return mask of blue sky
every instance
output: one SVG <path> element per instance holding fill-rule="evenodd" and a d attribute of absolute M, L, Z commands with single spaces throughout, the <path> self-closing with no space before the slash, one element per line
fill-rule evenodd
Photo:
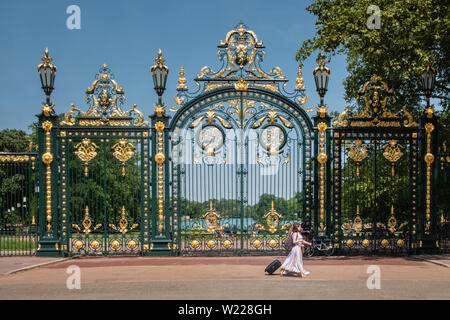
<path fill-rule="evenodd" d="M 156 97 L 149 68 L 153 64 L 158 48 L 161 48 L 170 72 L 164 99 L 170 107 L 174 106 L 174 97 L 179 68 L 183 65 L 190 88 L 194 88 L 193 79 L 206 64 L 216 70 L 220 66 L 216 53 L 219 42 L 241 20 L 256 34 L 266 47 L 266 58 L 262 65 L 265 71 L 279 65 L 290 81 L 288 85 L 289 92 L 293 90 L 298 64 L 293 57 L 303 41 L 315 34 L 315 17 L 305 10 L 310 1 L 291 0 L 281 1 L 224 1 L 202 0 L 196 1 L 154 0 L 150 1 L 62 0 L 46 0 L 34 1 L 16 0 L 0 2 L 0 51 L 2 55 L 0 62 L 0 76 L 1 104 L 0 129 L 13 128 L 26 130 L 40 111 L 40 106 L 44 98 L 36 68 L 47 46 L 58 70 L 52 99 L 57 113 L 66 112 L 72 103 L 82 110 L 87 109 L 84 99 L 86 88 L 92 83 L 99 68 L 105 63 L 111 68 L 120 86 L 124 89 L 127 100 L 123 109 L 128 110 L 134 103 L 147 116 L 151 114 Z M 345 105 L 343 83 L 346 76 L 345 57 L 336 55 L 329 65 L 332 71 L 326 101 L 329 105 L 329 110 L 343 110 Z M 306 106 L 314 106 L 319 100 L 315 90 L 312 70 L 316 64 L 316 54 L 306 61 L 303 71 L 307 92 L 310 98 Z M 81 30 L 69 30 L 66 26 L 67 15 L 66 10 L 69 5 L 78 5 L 81 10 Z"/>

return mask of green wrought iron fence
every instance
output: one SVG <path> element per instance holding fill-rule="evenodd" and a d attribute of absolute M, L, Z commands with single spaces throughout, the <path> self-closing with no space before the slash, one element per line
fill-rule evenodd
<path fill-rule="evenodd" d="M 0 256 L 26 256 L 35 254 L 38 244 L 37 221 L 38 210 L 36 182 L 37 177 L 36 168 L 36 153 L 0 153 Z"/>

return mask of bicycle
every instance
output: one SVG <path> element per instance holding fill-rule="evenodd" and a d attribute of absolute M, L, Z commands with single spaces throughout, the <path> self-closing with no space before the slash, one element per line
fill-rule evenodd
<path fill-rule="evenodd" d="M 327 256 L 331 256 L 334 252 L 334 247 L 328 244 L 324 241 L 323 240 L 317 241 L 313 239 L 311 241 L 311 246 L 307 246 L 304 252 L 303 251 L 303 255 L 307 257 L 311 257 L 315 254 L 315 250 L 321 252 Z"/>

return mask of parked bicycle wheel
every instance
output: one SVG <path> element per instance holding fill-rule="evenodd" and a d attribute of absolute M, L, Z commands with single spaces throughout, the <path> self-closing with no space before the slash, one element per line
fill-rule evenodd
<path fill-rule="evenodd" d="M 334 251 L 334 249 L 331 245 L 329 248 L 329 249 L 324 251 L 324 252 L 326 256 L 330 256 L 333 255 Z"/>
<path fill-rule="evenodd" d="M 310 257 L 312 257 L 314 254 L 314 250 L 313 246 L 307 246 L 304 252 L 303 251 L 303 256 Z"/>

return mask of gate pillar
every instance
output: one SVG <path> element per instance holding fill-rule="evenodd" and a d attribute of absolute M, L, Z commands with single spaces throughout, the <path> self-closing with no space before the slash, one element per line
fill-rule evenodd
<path fill-rule="evenodd" d="M 314 152 L 315 156 L 314 167 L 314 209 L 314 233 L 320 237 L 326 237 L 330 235 L 331 231 L 330 202 L 330 184 L 331 180 L 330 163 L 331 159 L 330 154 L 330 134 L 331 130 L 330 125 L 331 118 L 327 113 L 328 105 L 324 105 L 324 97 L 327 90 L 328 82 L 331 71 L 326 65 L 326 60 L 322 51 L 317 58 L 317 66 L 313 71 L 313 75 L 315 79 L 316 89 L 320 97 L 320 103 L 317 107 L 317 115 L 313 117 L 315 137 L 314 142 Z"/>
<path fill-rule="evenodd" d="M 438 217 L 437 206 L 438 188 L 437 184 L 438 176 L 437 153 L 438 149 L 437 140 L 437 118 L 435 115 L 433 107 L 429 105 L 429 99 L 427 99 L 427 107 L 420 119 L 421 165 L 421 176 L 422 180 L 421 187 L 421 210 L 422 214 L 419 218 L 419 234 L 417 247 L 419 251 L 438 250 L 438 245 L 437 231 Z"/>
<path fill-rule="evenodd" d="M 324 106 L 322 102 L 318 109 L 317 115 L 313 117 L 314 125 L 315 129 L 314 148 L 315 159 L 314 164 L 314 179 L 315 183 L 314 194 L 315 201 L 314 210 L 314 233 L 320 237 L 329 236 L 331 228 L 330 203 L 330 164 L 331 160 L 330 153 L 330 134 L 331 130 L 330 125 L 331 118 L 327 113 L 327 106 Z"/>
<path fill-rule="evenodd" d="M 149 249 L 150 255 L 161 256 L 166 256 L 171 255 L 172 250 L 171 229 L 169 207 L 170 198 L 169 195 L 169 172 L 168 143 L 168 120 L 171 118 L 165 114 L 165 110 L 166 104 L 162 102 L 162 95 L 164 91 L 169 71 L 168 67 L 164 64 L 165 60 L 161 55 L 161 50 L 158 51 L 158 57 L 154 59 L 156 63 L 151 69 L 156 91 L 158 95 L 158 101 L 155 105 L 154 114 L 150 116 L 152 125 L 151 129 L 152 133 L 151 146 L 151 158 L 152 204 L 152 238 Z"/>
<path fill-rule="evenodd" d="M 51 114 L 45 115 L 43 111 L 39 116 L 38 139 L 39 180 L 39 241 L 36 256 L 59 256 L 60 254 L 57 208 L 57 184 L 58 166 L 56 162 L 56 127 L 58 116 Z M 43 109 L 48 106 L 44 104 Z"/>
<path fill-rule="evenodd" d="M 57 68 L 51 63 L 52 59 L 48 54 L 48 49 L 46 49 L 44 57 L 41 58 L 42 62 L 38 67 L 38 72 L 40 76 L 43 89 L 46 95 L 46 102 L 42 104 L 42 112 L 38 116 L 38 146 L 39 188 L 39 241 L 36 256 L 58 256 L 61 254 L 59 240 L 58 220 L 57 209 L 58 203 L 57 194 L 58 182 L 57 184 L 58 166 L 56 154 L 57 147 L 56 142 L 57 121 L 58 117 L 54 111 L 54 103 L 50 103 L 50 96 L 53 89 L 55 75 Z"/>

